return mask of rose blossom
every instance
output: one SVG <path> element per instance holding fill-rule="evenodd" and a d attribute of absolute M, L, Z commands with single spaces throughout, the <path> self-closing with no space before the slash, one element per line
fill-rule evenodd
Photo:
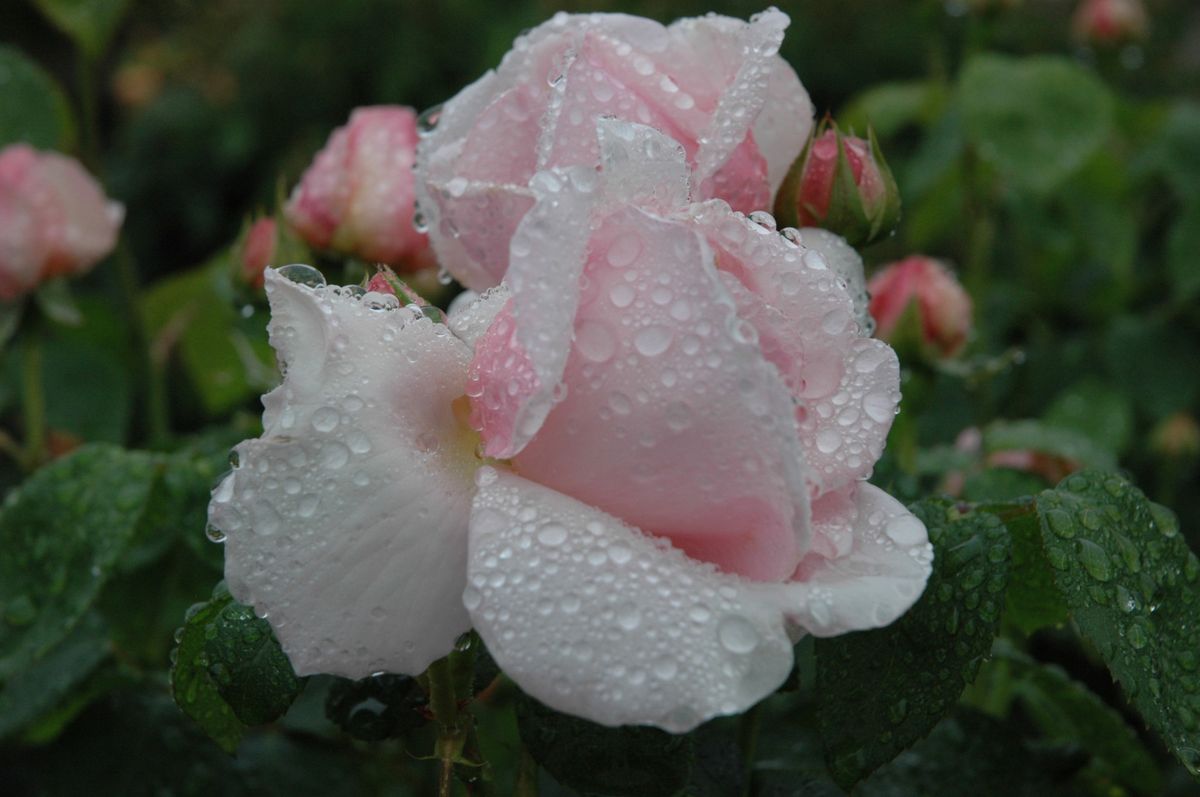
<path fill-rule="evenodd" d="M 355 109 L 346 126 L 336 129 L 291 194 L 283 212 L 288 222 L 301 238 L 317 249 L 330 249 L 403 270 L 413 270 L 430 264 L 427 237 L 413 228 L 414 202 L 413 166 L 417 141 L 416 114 L 411 108 L 398 106 L 374 106 Z"/>
<path fill-rule="evenodd" d="M 757 224 L 719 200 L 690 204 L 692 170 L 684 147 L 646 126 L 602 119 L 596 128 L 598 164 L 541 171 L 528 182 L 533 204 L 513 234 L 506 283 L 455 309 L 447 326 L 389 294 L 300 285 L 267 271 L 271 341 L 285 367 L 283 384 L 264 397 L 264 436 L 238 445 L 239 465 L 214 491 L 209 521 L 227 536 L 226 577 L 232 593 L 268 618 L 297 672 L 362 677 L 379 670 L 415 674 L 452 649 L 456 637 L 474 625 L 502 669 L 526 691 L 551 706 L 606 724 L 648 724 L 679 732 L 717 715 L 740 712 L 774 690 L 791 670 L 793 639 L 804 632 L 825 636 L 889 624 L 917 600 L 929 575 L 932 555 L 924 526 L 893 498 L 864 481 L 880 454 L 898 401 L 899 364 L 888 345 L 863 335 L 853 298 L 823 252 L 828 235 L 784 238 L 763 215 Z"/>
<path fill-rule="evenodd" d="M 595 120 L 605 115 L 652 126 L 683 145 L 698 198 L 719 197 L 744 212 L 770 208 L 772 197 L 812 128 L 812 104 L 791 67 L 777 54 L 789 17 L 773 8 L 745 21 L 714 15 L 680 20 L 667 27 L 651 20 L 619 14 L 558 15 L 519 38 L 500 64 L 431 115 L 436 124 L 424 137 L 418 151 L 419 169 L 418 197 L 439 262 L 463 284 L 478 291 L 499 283 L 509 263 L 509 238 L 535 200 L 527 183 L 537 170 L 596 163 Z"/>
<path fill-rule="evenodd" d="M 886 266 L 873 276 L 868 284 L 870 296 L 870 312 L 878 324 L 878 334 L 883 339 L 892 341 L 899 332 L 898 326 L 910 306 L 914 308 L 919 323 L 922 342 L 941 357 L 952 357 L 960 353 L 966 342 L 972 326 L 972 301 L 946 265 L 935 259 L 918 254 Z"/>
<path fill-rule="evenodd" d="M 39 152 L 25 144 L 14 144 L 0 151 L 0 299 L 11 300 L 33 289 L 41 282 L 59 276 L 86 272 L 114 248 L 124 213 L 123 205 L 107 198 L 99 184 L 73 159 L 55 152 Z"/>
<path fill-rule="evenodd" d="M 1072 20 L 1073 33 L 1079 39 L 1099 44 L 1110 44 L 1122 42 L 1144 37 L 1148 26 L 1147 14 L 1141 0 L 1082 0 L 1074 13 Z"/>

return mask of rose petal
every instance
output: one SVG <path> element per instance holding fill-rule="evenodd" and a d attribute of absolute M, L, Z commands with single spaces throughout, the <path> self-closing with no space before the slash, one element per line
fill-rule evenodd
<path fill-rule="evenodd" d="M 688 204 L 690 197 L 690 173 L 682 145 L 653 128 L 612 119 L 602 119 L 595 124 L 600 153 L 602 193 L 604 197 L 619 197 L 621 202 L 662 213 L 670 213 Z"/>
<path fill-rule="evenodd" d="M 818 252 L 824 257 L 826 263 L 846 284 L 845 289 L 853 301 L 855 317 L 859 324 L 861 334 L 868 336 L 873 332 L 874 322 L 869 311 L 870 297 L 867 290 L 863 260 L 860 254 L 843 238 L 834 232 L 820 228 L 805 228 L 800 231 L 803 246 Z"/>
<path fill-rule="evenodd" d="M 797 412 L 812 491 L 817 496 L 868 476 L 881 452 L 899 399 L 899 364 L 890 348 L 864 336 L 855 319 L 855 308 L 845 282 L 818 250 L 795 245 L 777 233 L 729 210 L 722 201 L 694 206 L 691 218 L 717 252 L 716 266 L 740 282 L 741 288 L 727 281 L 727 287 L 737 302 L 739 315 L 755 327 L 765 356 L 776 366 L 801 405 Z"/>
<path fill-rule="evenodd" d="M 448 182 L 431 182 L 432 195 L 428 206 L 437 209 L 433 216 L 442 240 L 453 250 L 452 256 L 458 265 L 451 273 L 465 286 L 481 291 L 498 284 L 510 265 L 510 242 L 519 224 L 534 203 L 533 193 L 525 187 L 485 182 L 471 182 L 456 177 Z"/>
<path fill-rule="evenodd" d="M 809 97 L 791 66 L 780 57 L 773 60 L 766 92 L 766 100 L 754 123 L 752 130 L 757 147 L 767 164 L 768 180 L 772 196 L 778 190 L 793 162 L 800 154 L 813 126 L 814 109 Z"/>
<path fill-rule="evenodd" d="M 507 283 L 511 292 L 510 327 L 485 334 L 471 367 L 471 380 L 482 387 L 472 392 L 473 407 L 481 418 L 487 456 L 510 459 L 530 441 L 553 406 L 570 347 L 571 333 L 579 294 L 578 281 L 583 268 L 597 181 L 595 169 L 577 168 L 539 172 L 529 183 L 537 202 L 525 216 L 512 239 Z M 480 399 L 487 413 L 479 415 Z M 515 379 L 517 390 L 509 390 Z"/>
<path fill-rule="evenodd" d="M 761 598 L 758 586 L 718 571 L 588 505 L 517 476 L 488 469 L 481 472 L 471 518 L 469 576 L 464 599 L 476 627 L 500 667 L 527 692 L 551 707 L 607 725 L 644 724 L 684 733 L 710 717 L 741 712 L 777 688 L 792 667 L 792 647 L 778 609 Z"/>
<path fill-rule="evenodd" d="M 480 294 L 476 294 L 472 291 L 465 291 L 453 300 L 449 309 L 447 323 L 453 333 L 466 343 L 469 348 L 474 350 L 478 341 L 492 324 L 498 314 L 508 302 L 510 294 L 506 286 L 499 285 Z"/>
<path fill-rule="evenodd" d="M 847 555 L 829 560 L 817 552 L 810 553 L 797 569 L 793 582 L 769 587 L 773 596 L 790 620 L 816 636 L 832 636 L 852 631 L 883 627 L 900 617 L 921 595 L 932 569 L 933 553 L 924 524 L 890 495 L 864 481 L 858 485 L 852 503 L 843 504 L 842 512 L 814 513 L 814 536 L 839 536 L 836 526 L 853 526 L 853 547 Z"/>
<path fill-rule="evenodd" d="M 775 370 L 762 357 L 749 329 L 740 323 L 712 265 L 711 251 L 685 223 L 655 218 L 633 207 L 610 214 L 591 237 L 584 292 L 574 323 L 574 344 L 563 379 L 567 393 L 514 463 L 522 475 L 598 507 L 650 533 L 665 536 L 689 554 L 733 572 L 764 580 L 786 579 L 808 546 L 808 512 L 803 459 L 793 420 L 793 403 Z"/>
<path fill-rule="evenodd" d="M 272 308 L 271 341 L 286 368 L 283 384 L 264 397 L 264 434 L 238 445 L 239 466 L 214 490 L 209 522 L 226 535 L 226 578 L 233 596 L 267 616 L 298 674 L 326 672 L 356 679 L 380 670 L 416 674 L 447 651 L 470 624 L 459 600 L 465 576 L 466 532 L 476 440 L 456 422 L 453 405 L 463 386 L 470 350 L 444 327 L 407 308 L 371 310 L 353 295 L 332 287 L 306 288 L 267 270 L 266 285 Z"/>

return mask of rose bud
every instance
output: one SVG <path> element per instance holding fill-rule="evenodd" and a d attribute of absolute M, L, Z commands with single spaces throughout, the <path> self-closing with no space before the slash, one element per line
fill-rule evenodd
<path fill-rule="evenodd" d="M 15 144 L 0 151 L 0 299 L 11 300 L 35 288 L 39 283 L 58 276 L 84 273 L 114 249 L 124 213 L 122 204 L 107 199 L 101 187 L 76 160 L 54 152 L 39 152 L 24 144 Z"/>
<path fill-rule="evenodd" d="M 896 226 L 900 213 L 900 201 L 898 189 L 873 132 L 869 131 L 867 140 L 842 134 L 827 118 L 810 137 L 804 150 L 793 164 L 778 193 L 775 204 L 775 216 L 781 225 L 795 227 L 821 227 L 836 232 L 857 248 L 888 235 Z"/>
<path fill-rule="evenodd" d="M 958 354 L 964 346 L 972 326 L 972 301 L 948 268 L 939 261 L 919 254 L 886 266 L 869 281 L 868 288 L 871 298 L 869 309 L 877 324 L 877 335 L 884 340 L 900 343 L 918 323 L 919 331 L 916 336 L 923 348 L 930 349 L 938 358 L 949 358 Z M 916 323 L 905 323 L 905 317 L 914 319 Z"/>
<path fill-rule="evenodd" d="M 277 222 L 269 216 L 257 220 L 248 229 L 237 250 L 237 261 L 240 267 L 240 274 L 245 283 L 255 288 L 262 287 L 264 280 L 263 273 L 266 267 L 272 264 L 275 259 L 278 241 Z"/>
<path fill-rule="evenodd" d="M 1153 431 L 1151 438 L 1151 447 L 1157 453 L 1168 458 L 1190 458 L 1200 453 L 1200 426 L 1194 417 L 1185 412 L 1178 412 L 1161 421 Z"/>
<path fill-rule="evenodd" d="M 1140 0 L 1083 0 L 1074 13 L 1072 24 L 1074 35 L 1080 40 L 1099 45 L 1107 45 L 1120 43 L 1141 38 L 1145 35 L 1148 25 L 1146 11 Z"/>
<path fill-rule="evenodd" d="M 332 250 L 408 272 L 432 264 L 426 236 L 414 228 L 414 183 L 413 166 L 417 141 L 416 113 L 410 108 L 398 106 L 376 106 L 355 109 L 346 126 L 336 129 L 295 188 L 283 211 L 289 224 L 302 239 L 314 248 Z"/>

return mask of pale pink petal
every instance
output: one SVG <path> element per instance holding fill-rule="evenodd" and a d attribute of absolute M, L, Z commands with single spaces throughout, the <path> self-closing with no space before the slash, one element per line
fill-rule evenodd
<path fill-rule="evenodd" d="M 475 626 L 503 671 L 528 693 L 551 707 L 607 725 L 653 725 L 675 733 L 685 732 L 711 717 L 741 712 L 776 689 L 792 668 L 792 647 L 779 608 L 762 598 L 761 586 L 722 573 L 584 503 L 515 475 L 484 468 L 477 476 L 478 489 L 471 516 L 468 586 L 463 596 Z"/>
<path fill-rule="evenodd" d="M 791 66 L 781 58 L 775 58 L 771 66 L 764 105 L 754 123 L 752 130 L 756 144 L 767 165 L 769 187 L 772 197 L 779 188 L 793 162 L 801 152 L 813 126 L 814 109 L 810 99 Z"/>
<path fill-rule="evenodd" d="M 787 577 L 808 547 L 807 498 L 802 454 L 793 419 L 793 403 L 775 370 L 763 359 L 750 328 L 740 322 L 713 266 L 711 251 L 685 223 L 660 219 L 631 207 L 608 215 L 591 238 L 583 292 L 574 327 L 575 340 L 563 379 L 567 392 L 514 463 L 520 474 L 598 507 L 650 533 L 664 536 L 694 557 L 756 579 L 777 580 Z"/>
<path fill-rule="evenodd" d="M 37 233 L 35 213 L 19 190 L 0 179 L 0 300 L 9 301 L 29 291 L 37 284 L 41 264 L 46 261 L 48 253 L 47 245 Z"/>
<path fill-rule="evenodd" d="M 766 227 L 731 212 L 723 202 L 711 202 L 694 207 L 690 217 L 716 251 L 716 266 L 737 281 L 725 283 L 737 303 L 739 315 L 756 329 L 765 357 L 776 366 L 799 403 L 796 413 L 813 493 L 819 495 L 868 476 L 883 447 L 899 398 L 898 360 L 890 348 L 864 336 L 855 318 L 856 309 L 842 275 L 833 269 L 819 250 L 797 245 Z"/>
<path fill-rule="evenodd" d="M 487 456 L 508 459 L 521 450 L 538 430 L 558 397 L 558 390 L 570 347 L 571 333 L 579 296 L 579 278 L 583 270 L 590 225 L 590 215 L 598 182 L 595 169 L 577 168 L 539 172 L 529 184 L 538 202 L 525 216 L 512 239 L 507 283 L 512 294 L 511 309 L 497 317 L 507 319 L 504 331 L 489 331 L 478 345 L 470 379 L 480 387 L 470 392 L 476 417 L 484 419 L 481 425 Z"/>
<path fill-rule="evenodd" d="M 600 149 L 602 201 L 633 205 L 650 211 L 667 214 L 686 206 L 690 199 L 690 175 L 683 146 L 653 128 L 612 119 L 602 119 L 596 125 L 596 134 Z"/>
<path fill-rule="evenodd" d="M 302 287 L 268 269 L 265 282 L 272 309 L 270 336 L 285 372 L 284 383 L 264 397 L 263 436 L 238 445 L 239 465 L 215 489 L 209 511 L 211 525 L 226 535 L 226 579 L 234 596 L 267 617 L 298 674 L 330 673 L 358 679 L 379 670 L 415 674 L 452 648 L 455 638 L 470 626 L 460 600 L 466 572 L 466 535 L 477 439 L 456 422 L 454 403 L 461 395 L 469 357 L 467 345 L 411 307 L 380 309 L 337 287 Z"/>
<path fill-rule="evenodd" d="M 462 178 L 455 178 L 446 183 L 430 183 L 430 207 L 435 209 L 429 220 L 450 251 L 457 267 L 449 272 L 463 284 L 472 289 L 482 291 L 497 284 L 508 269 L 510 260 L 510 243 L 520 222 L 534 203 L 533 193 L 526 187 L 484 182 L 469 182 Z"/>
<path fill-rule="evenodd" d="M 778 51 L 790 19 L 777 9 L 771 8 L 752 17 L 748 25 L 741 26 L 740 45 L 742 60 L 732 81 L 721 94 L 718 104 L 701 139 L 701 145 L 696 156 L 696 181 L 703 193 L 709 178 L 716 174 L 744 141 L 767 98 L 768 76 L 775 67 Z"/>
<path fill-rule="evenodd" d="M 813 635 L 821 637 L 886 626 L 901 616 L 921 595 L 932 569 L 933 553 L 924 524 L 896 500 L 872 485 L 864 482 L 858 485 L 852 503 L 841 503 L 841 512 L 814 511 L 814 536 L 842 537 L 846 525 L 853 527 L 853 548 L 845 555 L 831 560 L 814 551 L 799 566 L 792 582 L 769 587 L 771 599 L 776 601 L 790 620 Z"/>
<path fill-rule="evenodd" d="M 873 332 L 875 323 L 869 312 L 870 296 L 867 291 L 863 260 L 860 254 L 842 237 L 831 231 L 820 228 L 805 228 L 800 231 L 802 244 L 805 248 L 819 252 L 827 264 L 845 284 L 854 306 L 854 312 L 861 334 L 868 336 Z"/>
<path fill-rule="evenodd" d="M 310 245 L 320 248 L 329 248 L 349 198 L 351 186 L 343 177 L 349 165 L 349 131 L 344 127 L 335 130 L 326 144 L 318 153 L 287 201 L 284 210 L 285 217 L 293 229 Z"/>

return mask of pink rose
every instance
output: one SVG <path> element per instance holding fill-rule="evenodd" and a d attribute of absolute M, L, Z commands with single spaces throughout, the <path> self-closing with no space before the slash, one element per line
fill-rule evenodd
<path fill-rule="evenodd" d="M 750 220 L 719 200 L 691 204 L 694 173 L 684 147 L 646 126 L 601 119 L 597 164 L 541 170 L 527 184 L 533 203 L 513 234 L 506 282 L 454 311 L 447 326 L 388 294 L 295 284 L 268 270 L 272 343 L 286 367 L 283 384 L 264 397 L 264 435 L 237 446 L 240 464 L 214 491 L 209 520 L 227 535 L 226 578 L 233 594 L 268 617 L 297 671 L 359 677 L 382 670 L 415 674 L 452 649 L 456 636 L 474 625 L 501 667 L 526 691 L 552 706 L 608 725 L 647 724 L 682 732 L 713 716 L 741 711 L 776 689 L 791 669 L 793 640 L 804 631 L 823 636 L 889 624 L 917 600 L 930 573 L 932 553 L 923 524 L 887 494 L 864 481 L 881 452 L 899 397 L 897 357 L 885 343 L 864 336 L 844 274 L 862 267 L 826 235 L 779 235 L 766 215 Z"/>
<path fill-rule="evenodd" d="M 295 188 L 284 209 L 286 220 L 302 239 L 315 248 L 335 250 L 371 262 L 384 263 L 401 270 L 413 270 L 430 264 L 427 236 L 414 229 L 414 181 L 413 168 L 417 139 L 416 116 L 412 108 L 397 106 L 376 106 L 355 109 L 346 126 L 336 129 Z"/>
<path fill-rule="evenodd" d="M 24 144 L 14 144 L 0 151 L 0 299 L 11 300 L 35 288 L 39 283 L 57 276 L 85 273 L 114 248 L 124 213 L 123 205 L 108 199 L 100 186 L 75 159 L 53 152 L 39 152 Z"/>
<path fill-rule="evenodd" d="M 610 116 L 652 126 L 683 145 L 699 199 L 718 196 L 743 212 L 771 208 L 771 198 L 812 128 L 812 104 L 791 67 L 777 54 L 789 17 L 772 8 L 746 22 L 714 15 L 678 21 L 667 27 L 646 19 L 618 14 L 559 15 L 519 38 L 497 68 L 444 104 L 420 147 L 418 197 L 439 262 L 467 286 L 480 291 L 500 281 L 509 264 L 509 239 L 535 200 L 527 183 L 535 172 L 549 168 L 596 163 L 595 119 Z"/>
<path fill-rule="evenodd" d="M 1148 27 L 1147 13 L 1140 0 L 1082 0 L 1076 9 L 1072 19 L 1072 26 L 1075 36 L 1079 39 L 1097 44 L 1109 44 L 1125 42 L 1143 37 Z"/>
<path fill-rule="evenodd" d="M 920 325 L 921 341 L 940 357 L 954 357 L 965 345 L 972 327 L 972 300 L 947 267 L 939 261 L 925 256 L 916 255 L 888 265 L 873 276 L 868 285 L 870 296 L 870 312 L 877 322 L 879 338 L 892 341 L 900 331 L 899 325 L 907 310 L 912 306 Z"/>
<path fill-rule="evenodd" d="M 263 273 L 275 256 L 277 245 L 277 224 L 273 218 L 265 217 L 253 222 L 237 252 L 242 279 L 248 284 L 254 287 L 262 287 L 264 279 Z"/>

